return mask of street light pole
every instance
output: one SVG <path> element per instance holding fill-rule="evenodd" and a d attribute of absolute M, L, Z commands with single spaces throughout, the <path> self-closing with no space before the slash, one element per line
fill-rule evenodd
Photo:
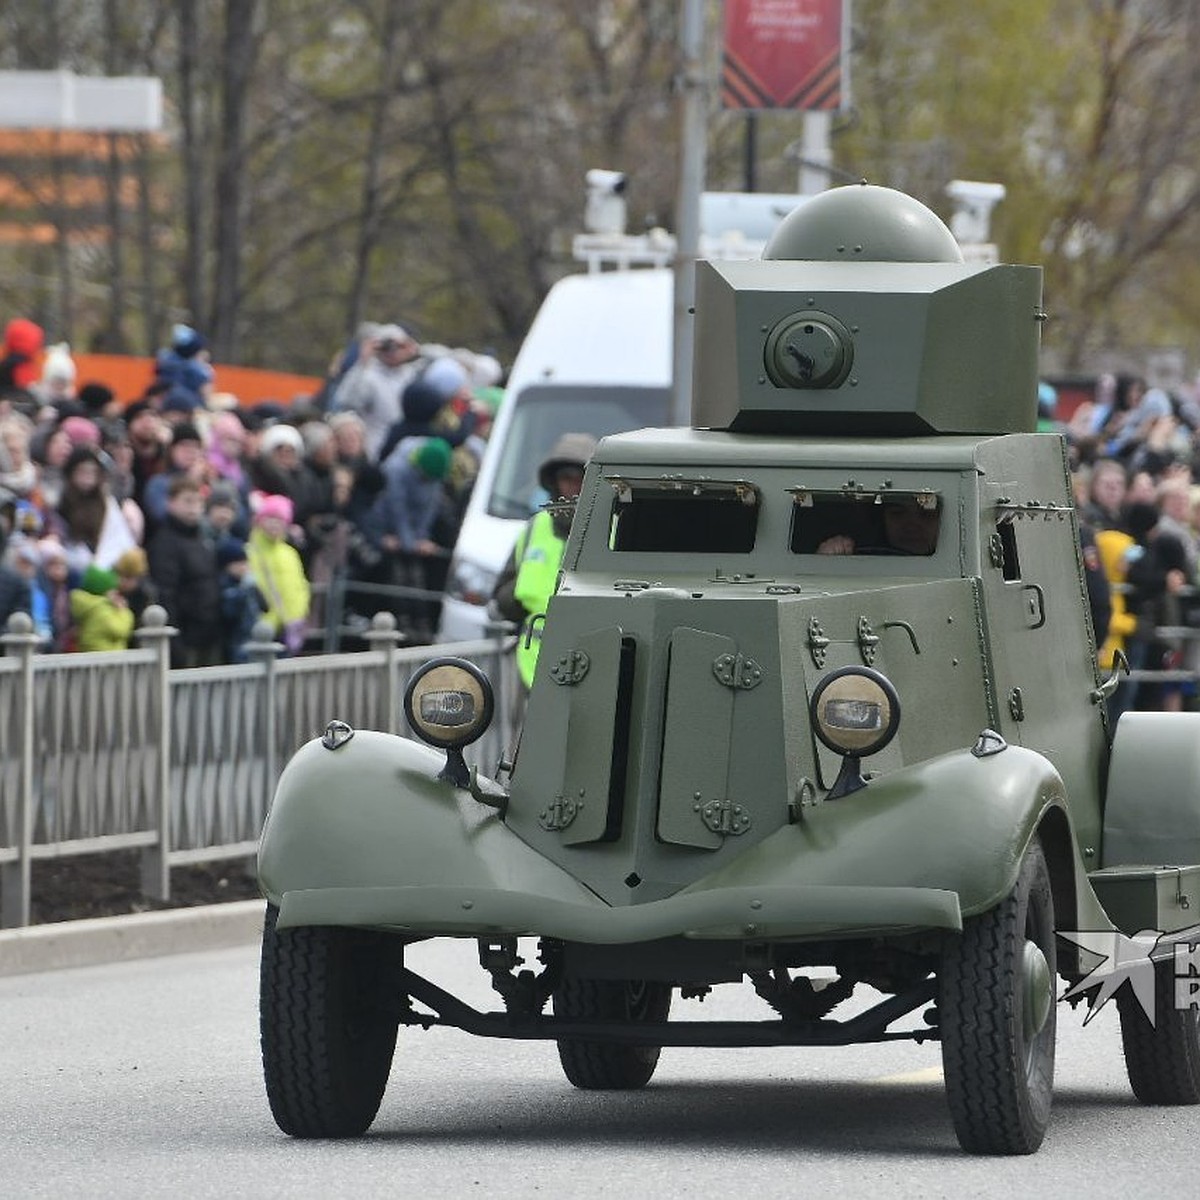
<path fill-rule="evenodd" d="M 680 33 L 680 68 L 676 82 L 681 98 L 681 129 L 679 185 L 677 197 L 674 296 L 672 424 L 687 425 L 691 419 L 693 320 L 695 265 L 699 250 L 699 209 L 705 174 L 707 123 L 707 84 L 704 59 L 705 0 L 683 0 Z"/>

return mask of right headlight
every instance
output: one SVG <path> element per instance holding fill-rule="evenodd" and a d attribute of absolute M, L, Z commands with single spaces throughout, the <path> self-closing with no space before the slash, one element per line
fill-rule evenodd
<path fill-rule="evenodd" d="M 846 667 L 833 672 L 823 678 L 813 691 L 810 708 L 814 731 L 823 744 L 837 753 L 858 758 L 873 754 L 884 748 L 894 737 L 900 720 L 900 706 L 897 692 L 888 679 L 879 672 L 867 667 Z"/>

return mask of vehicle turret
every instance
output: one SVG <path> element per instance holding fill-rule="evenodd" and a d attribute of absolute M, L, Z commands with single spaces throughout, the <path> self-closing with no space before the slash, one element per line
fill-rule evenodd
<path fill-rule="evenodd" d="M 1041 319 L 1041 271 L 1037 267 L 965 263 L 952 234 L 942 221 L 919 201 L 891 189 L 863 184 L 829 190 L 795 210 L 781 224 L 758 262 L 698 262 L 693 413 L 695 427 L 751 433 L 872 436 L 1030 432 L 1035 428 L 1038 343 Z"/>

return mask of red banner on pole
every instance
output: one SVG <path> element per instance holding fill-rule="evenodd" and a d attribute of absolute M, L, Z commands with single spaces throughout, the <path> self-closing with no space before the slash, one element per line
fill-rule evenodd
<path fill-rule="evenodd" d="M 725 0 L 722 102 L 725 108 L 803 110 L 835 110 L 842 107 L 845 34 L 845 0 Z"/>

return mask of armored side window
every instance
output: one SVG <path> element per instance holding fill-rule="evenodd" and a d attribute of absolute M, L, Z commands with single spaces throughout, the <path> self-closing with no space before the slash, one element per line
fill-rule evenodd
<path fill-rule="evenodd" d="M 940 498 L 932 492 L 881 492 L 829 493 L 797 490 L 792 493 L 794 501 L 790 543 L 791 552 L 802 554 L 914 555 L 930 556 L 935 553 L 940 535 L 942 511 Z"/>
<path fill-rule="evenodd" d="M 1000 564 L 1002 568 L 1002 573 L 1004 581 L 1015 581 L 1021 579 L 1021 569 L 1015 527 L 1011 519 L 998 522 L 996 528 L 999 545 Z"/>
<path fill-rule="evenodd" d="M 610 525 L 609 548 L 615 551 L 667 553 L 695 553 L 748 554 L 754 549 L 760 498 L 756 487 L 744 482 L 681 480 L 636 481 L 611 479 L 615 494 Z"/>

